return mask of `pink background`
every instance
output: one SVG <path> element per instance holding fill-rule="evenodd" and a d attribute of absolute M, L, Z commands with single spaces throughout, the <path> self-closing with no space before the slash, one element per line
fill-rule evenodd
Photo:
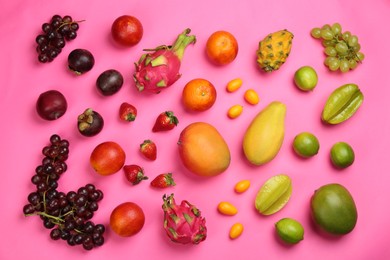
<path fill-rule="evenodd" d="M 389 242 L 389 160 L 387 150 L 390 129 L 388 100 L 390 92 L 387 71 L 389 56 L 387 44 L 390 40 L 385 24 L 389 24 L 390 2 L 386 0 L 366 1 L 342 1 L 330 0 L 319 3 L 304 0 L 288 1 L 150 1 L 146 0 L 118 1 L 73 1 L 16 0 L 2 2 L 0 25 L 2 37 L 0 70 L 2 75 L 0 103 L 1 111 L 2 176 L 0 186 L 2 208 L 0 246 L 0 259 L 137 259 L 283 259 L 389 259 L 390 255 Z M 71 141 L 69 168 L 61 180 L 59 189 L 65 191 L 74 190 L 87 183 L 92 183 L 104 191 L 105 197 L 93 219 L 95 223 L 108 224 L 110 214 L 114 207 L 125 201 L 133 201 L 142 207 L 146 215 L 146 224 L 139 234 L 130 238 L 120 238 L 107 227 L 105 245 L 88 253 L 79 247 L 70 248 L 64 241 L 51 241 L 38 216 L 25 218 L 22 212 L 28 193 L 34 189 L 30 179 L 42 158 L 40 151 L 54 132 Z M 179 160 L 176 143 L 181 130 L 193 121 L 205 121 L 213 124 L 226 139 L 232 154 L 231 165 L 225 173 L 215 178 L 201 179 L 186 171 Z M 142 49 L 170 43 L 188 26 L 197 37 L 197 43 L 187 48 L 182 65 L 182 77 L 175 85 L 158 95 L 138 93 L 132 81 L 133 65 L 142 53 Z M 245 129 L 254 116 L 273 100 L 283 101 L 287 106 L 285 141 L 278 156 L 269 164 L 259 167 L 249 166 L 242 155 L 241 142 Z M 359 215 L 357 225 L 352 233 L 341 238 L 331 238 L 316 231 L 309 217 L 309 201 L 313 191 L 322 185 L 335 182 L 346 186 L 355 198 Z M 166 190 L 153 190 L 147 181 L 133 187 L 127 183 L 122 172 L 106 177 L 98 176 L 89 165 L 89 154 L 97 144 L 109 140 L 119 142 L 127 153 L 126 164 L 141 164 L 150 179 L 162 172 L 173 172 L 177 186 Z M 367 59 L 356 70 L 345 74 L 332 73 L 323 65 L 324 55 L 320 42 L 310 37 L 311 28 L 339 21 L 345 29 L 357 35 Z M 173 244 L 166 236 L 162 227 L 162 195 L 173 193 L 178 201 L 187 199 L 201 209 L 207 220 L 208 239 L 197 246 Z M 87 20 L 81 24 L 77 39 L 68 43 L 59 57 L 50 64 L 39 64 L 36 57 L 34 39 L 39 32 L 41 24 L 57 13 Z M 355 83 L 361 88 L 365 98 L 363 105 L 354 117 L 342 124 L 330 127 L 321 124 L 320 115 L 327 97 L 335 88 L 347 83 Z M 256 68 L 255 53 L 259 41 L 268 33 L 286 28 L 295 34 L 291 55 L 281 69 L 271 74 L 263 74 Z M 287 206 L 276 214 L 265 218 L 254 210 L 254 199 L 258 190 L 265 180 L 280 173 L 288 174 L 293 180 L 293 194 Z M 180 99 L 183 86 L 190 80 L 198 77 L 208 79 L 216 86 L 218 93 L 217 101 L 211 109 L 202 113 L 189 113 L 182 107 Z M 205 45 L 208 37 L 216 30 L 228 30 L 238 39 L 239 53 L 235 61 L 228 66 L 218 67 L 211 64 L 205 56 Z M 132 48 L 121 48 L 114 44 L 110 36 L 110 27 L 115 18 L 124 14 L 135 15 L 144 25 L 144 37 L 138 45 Z M 36 115 L 35 103 L 39 94 L 50 89 L 60 90 L 67 98 L 69 107 L 65 115 L 57 121 L 44 121 Z M 305 239 L 296 246 L 285 246 L 275 236 L 274 223 L 285 216 L 300 220 L 305 229 Z M 76 128 L 76 117 L 89 106 L 102 114 L 106 123 L 102 133 L 92 138 L 81 137 Z M 125 77 L 125 83 L 120 92 L 111 97 L 101 97 L 94 86 L 98 74 L 111 67 L 119 70 Z M 66 70 L 67 53 L 76 48 L 87 48 L 95 55 L 96 63 L 92 71 L 78 77 Z M 308 160 L 299 159 L 293 152 L 291 144 L 294 136 L 303 131 L 310 131 L 319 138 L 321 147 L 318 155 Z M 330 165 L 329 149 L 337 141 L 345 141 L 351 144 L 356 154 L 355 164 L 344 170 L 337 170 Z M 318 71 L 319 83 L 312 93 L 300 92 L 292 82 L 294 72 L 303 65 L 310 65 Z M 166 110 L 174 110 L 180 121 L 178 127 L 167 133 L 152 133 L 151 129 L 157 114 Z M 125 101 L 135 104 L 139 113 L 135 122 L 128 124 L 119 121 L 117 113 L 120 104 Z M 153 162 L 143 159 L 138 151 L 139 144 L 148 137 L 158 144 L 158 159 Z M 231 217 L 220 215 L 215 208 L 220 201 L 230 201 L 238 207 L 240 213 Z M 247 88 L 253 88 L 259 93 L 261 101 L 257 106 L 246 105 L 242 97 Z M 240 238 L 233 241 L 228 238 L 229 229 L 234 222 L 242 222 L 246 229 Z M 233 104 L 244 104 L 244 113 L 238 118 L 232 121 L 226 117 L 226 110 Z M 226 93 L 225 88 L 226 82 L 240 76 L 245 84 L 235 93 Z M 245 194 L 235 194 L 233 188 L 236 182 L 243 179 L 250 179 L 252 186 Z"/>

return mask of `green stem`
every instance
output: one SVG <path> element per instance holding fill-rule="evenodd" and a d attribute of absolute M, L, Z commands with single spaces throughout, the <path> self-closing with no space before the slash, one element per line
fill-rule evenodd
<path fill-rule="evenodd" d="M 55 220 L 55 223 L 59 224 L 65 222 L 65 220 L 59 217 L 56 217 L 41 211 L 42 212 L 37 212 L 30 214 L 25 214 L 26 217 L 31 216 L 37 215 L 42 216 Z"/>
<path fill-rule="evenodd" d="M 179 35 L 172 47 L 172 51 L 177 55 L 180 60 L 183 58 L 185 49 L 189 44 L 197 42 L 196 41 L 196 37 L 193 35 L 188 35 L 191 31 L 188 27 L 184 32 Z"/>
<path fill-rule="evenodd" d="M 64 22 L 63 21 L 57 29 L 56 28 L 57 32 L 61 27 L 68 25 L 71 25 L 76 23 L 80 23 L 85 21 L 87 20 L 80 20 L 78 21 Z"/>

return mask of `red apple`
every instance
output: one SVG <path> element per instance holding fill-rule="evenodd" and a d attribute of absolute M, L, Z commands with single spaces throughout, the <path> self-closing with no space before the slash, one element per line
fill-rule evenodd
<path fill-rule="evenodd" d="M 142 38 L 143 34 L 143 27 L 140 21 L 135 17 L 127 15 L 124 15 L 117 18 L 112 25 L 111 29 L 111 33 L 115 41 L 121 45 L 130 47 L 135 45 L 139 43 Z"/>
<path fill-rule="evenodd" d="M 131 202 L 126 202 L 117 206 L 112 212 L 110 216 L 110 226 L 113 231 L 120 236 L 124 237 L 128 237 L 132 236 L 136 234 L 143 228 L 145 221 L 145 216 L 142 208 L 135 203 Z"/>
<path fill-rule="evenodd" d="M 95 147 L 91 154 L 90 159 L 90 164 L 97 173 L 101 175 L 109 175 L 113 174 L 117 172 L 124 166 L 126 155 L 124 151 L 120 145 L 116 143 L 111 141 L 107 141 L 102 143 Z"/>

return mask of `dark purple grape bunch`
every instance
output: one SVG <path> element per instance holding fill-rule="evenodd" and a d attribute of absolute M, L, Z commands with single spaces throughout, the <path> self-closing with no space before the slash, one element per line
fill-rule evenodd
<path fill-rule="evenodd" d="M 98 202 L 103 199 L 103 192 L 95 187 L 93 184 L 88 184 L 75 191 L 64 192 L 58 191 L 58 181 L 63 173 L 67 170 L 67 166 L 65 162 L 68 158 L 69 150 L 69 142 L 55 134 L 50 137 L 50 145 L 44 147 L 42 151 L 44 158 L 41 165 L 37 167 L 31 181 L 35 185 L 36 190 L 28 195 L 28 203 L 23 208 L 23 213 L 27 216 L 40 216 L 43 222 L 43 226 L 48 229 L 51 229 L 50 236 L 53 240 L 65 240 L 70 246 L 80 245 L 87 251 L 104 244 L 104 238 L 105 226 L 102 224 L 94 224 L 91 220 L 99 207 Z"/>
<path fill-rule="evenodd" d="M 68 15 L 62 17 L 59 15 L 54 15 L 49 22 L 42 25 L 42 34 L 39 34 L 36 38 L 36 42 L 38 45 L 36 49 L 38 53 L 38 58 L 39 62 L 44 63 L 53 61 L 61 52 L 65 46 L 66 42 L 75 39 L 77 36 L 77 32 L 79 28 L 79 21 L 73 21 L 72 17 Z"/>

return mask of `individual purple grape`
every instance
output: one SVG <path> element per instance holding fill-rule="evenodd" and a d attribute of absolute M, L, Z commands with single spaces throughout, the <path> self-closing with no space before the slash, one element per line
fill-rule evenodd
<path fill-rule="evenodd" d="M 59 240 L 61 237 L 61 233 L 62 233 L 60 229 L 58 228 L 54 228 L 50 233 L 50 235 L 51 239 L 55 240 Z"/>

